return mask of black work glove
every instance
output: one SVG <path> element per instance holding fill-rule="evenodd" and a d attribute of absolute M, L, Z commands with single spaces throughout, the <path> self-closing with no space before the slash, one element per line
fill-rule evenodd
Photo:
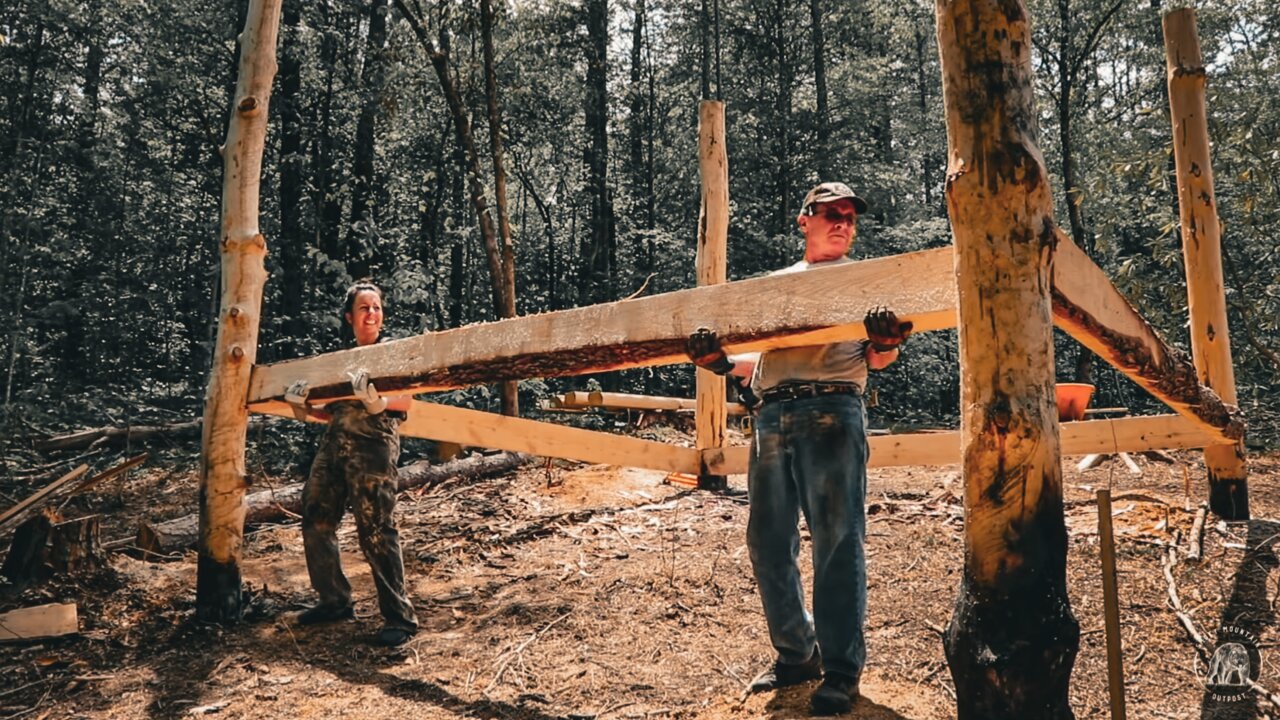
<path fill-rule="evenodd" d="M 873 349 L 879 352 L 892 352 L 904 341 L 914 327 L 910 321 L 899 321 L 891 310 L 883 307 L 877 307 L 868 311 L 864 319 L 864 323 L 869 341 Z"/>
<path fill-rule="evenodd" d="M 727 375 L 734 369 L 734 363 L 730 362 L 722 348 L 717 335 L 713 330 L 701 326 L 691 334 L 686 343 L 686 352 L 692 363 L 699 367 L 713 372 L 719 375 Z"/>

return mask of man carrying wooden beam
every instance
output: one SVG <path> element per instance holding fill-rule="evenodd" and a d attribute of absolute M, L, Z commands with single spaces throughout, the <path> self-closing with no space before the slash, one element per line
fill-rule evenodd
<path fill-rule="evenodd" d="M 866 471 L 868 451 L 863 393 L 869 369 L 878 370 L 897 360 L 899 346 L 913 327 L 885 309 L 876 309 L 865 316 L 868 339 L 785 349 L 727 358 L 714 332 L 694 332 L 687 351 L 695 364 L 718 373 L 752 378 L 751 387 L 763 401 L 753 435 L 748 481 L 750 501 L 747 542 L 777 658 L 772 667 L 753 680 L 750 691 L 761 692 L 824 678 L 810 701 L 814 715 L 846 713 L 856 698 L 865 658 L 866 573 L 864 552 Z M 866 202 L 842 183 L 822 183 L 806 195 L 797 222 L 805 237 L 805 257 L 782 274 L 851 262 L 847 255 L 856 236 L 856 217 L 867 210 Z M 814 614 L 806 611 L 798 565 L 798 513 L 803 512 L 813 538 Z"/>

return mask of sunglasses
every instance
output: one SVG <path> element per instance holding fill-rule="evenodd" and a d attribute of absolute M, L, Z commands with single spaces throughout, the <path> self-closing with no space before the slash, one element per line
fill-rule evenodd
<path fill-rule="evenodd" d="M 852 211 L 845 211 L 838 208 L 833 205 L 828 205 L 819 213 L 816 206 L 809 206 L 807 213 L 810 216 L 820 216 L 828 222 L 833 224 L 843 222 L 847 224 L 852 224 L 856 219 L 856 212 Z"/>

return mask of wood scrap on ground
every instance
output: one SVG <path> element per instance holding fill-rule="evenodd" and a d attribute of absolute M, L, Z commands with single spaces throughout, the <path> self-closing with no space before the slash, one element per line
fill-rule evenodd
<path fill-rule="evenodd" d="M 82 464 L 39 490 L 0 515 L 0 535 L 15 528 L 41 508 L 55 499 L 61 497 L 63 493 L 73 492 L 75 487 L 74 483 L 87 473 L 89 469 L 88 465 Z"/>
<path fill-rule="evenodd" d="M 399 469 L 398 486 L 400 491 L 438 484 L 450 479 L 462 477 L 484 477 L 509 472 L 525 462 L 529 456 L 517 453 L 504 452 L 491 455 L 477 455 L 436 465 L 424 460 Z M 199 515 L 194 513 L 161 523 L 140 523 L 134 542 L 135 547 L 147 554 L 165 555 L 194 546 L 199 534 Z M 302 509 L 302 491 L 304 483 L 298 482 L 246 495 L 245 524 L 254 524 L 282 520 L 291 516 L 296 518 Z"/>
<path fill-rule="evenodd" d="M 11 611 L 0 615 L 0 642 L 20 642 L 76 634 L 79 630 L 76 604 L 72 603 L 60 604 L 55 603 Z"/>

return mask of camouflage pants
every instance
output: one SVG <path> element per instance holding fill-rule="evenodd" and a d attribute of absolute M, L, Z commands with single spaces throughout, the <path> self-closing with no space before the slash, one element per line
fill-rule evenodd
<path fill-rule="evenodd" d="M 418 626 L 414 611 L 405 593 L 404 572 L 399 537 L 393 516 L 397 490 L 397 462 L 399 455 L 398 421 L 386 414 L 368 415 L 359 403 L 341 402 L 325 408 L 334 415 L 323 438 L 303 490 L 302 527 L 306 560 L 311 582 L 323 606 L 340 608 L 352 605 L 351 587 L 342 569 L 336 530 L 347 506 L 355 518 L 361 550 L 370 565 L 386 627 L 414 630 Z"/>

